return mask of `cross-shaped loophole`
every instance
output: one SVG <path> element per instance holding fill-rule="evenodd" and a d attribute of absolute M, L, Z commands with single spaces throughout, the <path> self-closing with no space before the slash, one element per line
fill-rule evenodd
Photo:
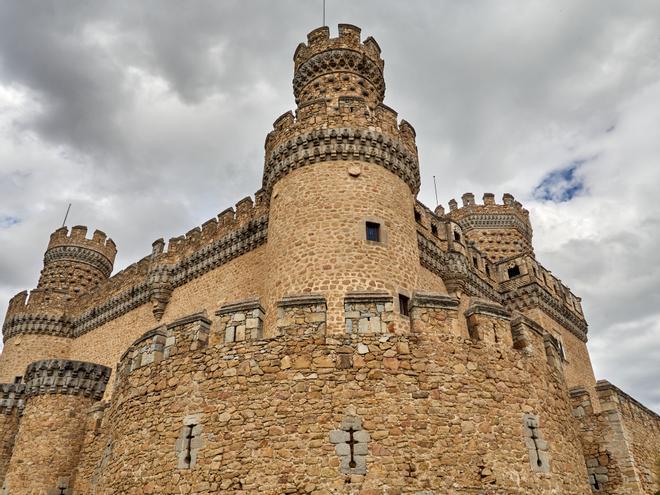
<path fill-rule="evenodd" d="M 354 434 L 355 430 L 351 427 L 348 431 L 349 435 L 349 439 L 347 443 L 348 443 L 350 450 L 350 458 L 349 467 L 351 468 L 355 468 L 356 464 L 354 456 L 354 446 L 357 442 L 354 438 Z"/>
<path fill-rule="evenodd" d="M 192 459 L 191 456 L 191 451 L 192 439 L 195 437 L 193 433 L 193 428 L 197 425 L 192 425 L 188 426 L 188 431 L 186 437 L 185 436 L 186 442 L 186 451 L 185 464 L 190 465 Z"/>
<path fill-rule="evenodd" d="M 539 448 L 537 442 L 539 438 L 537 435 L 537 430 L 536 426 L 532 421 L 528 422 L 528 427 L 530 428 L 531 432 L 531 439 L 533 440 L 536 452 L 537 464 L 540 468 L 542 466 L 542 462 L 539 454 Z"/>

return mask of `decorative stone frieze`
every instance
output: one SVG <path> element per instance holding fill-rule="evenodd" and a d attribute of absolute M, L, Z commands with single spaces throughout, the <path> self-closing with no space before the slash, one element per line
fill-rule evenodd
<path fill-rule="evenodd" d="M 24 399 L 26 386 L 23 384 L 0 384 L 0 414 L 4 414 L 6 415 L 11 414 L 17 411 L 20 413 L 24 407 Z"/>
<path fill-rule="evenodd" d="M 360 292 L 347 294 L 344 300 L 344 311 L 346 332 L 349 334 L 363 334 L 394 333 L 394 312 L 393 297 L 386 293 L 382 293 Z"/>
<path fill-rule="evenodd" d="M 62 316 L 58 316 L 45 314 L 17 314 L 7 319 L 3 326 L 3 343 L 15 336 L 22 334 L 36 334 L 72 338 L 73 336 L 73 330 L 72 323 Z"/>
<path fill-rule="evenodd" d="M 536 284 L 531 284 L 503 294 L 503 304 L 511 311 L 517 311 L 522 312 L 527 309 L 534 308 L 540 308 L 572 333 L 579 339 L 586 343 L 587 339 L 587 324 L 585 320 L 566 308 L 565 304 L 560 300 L 552 296 L 544 289 Z"/>
<path fill-rule="evenodd" d="M 267 234 L 268 216 L 263 216 L 192 254 L 173 266 L 156 270 L 152 279 L 131 288 L 110 299 L 105 303 L 90 309 L 72 321 L 73 335 L 77 337 L 114 319 L 151 300 L 154 305 L 153 311 L 156 318 L 161 317 L 173 289 L 220 266 L 266 242 Z"/>
<path fill-rule="evenodd" d="M 380 165 L 400 177 L 410 188 L 414 195 L 418 192 L 420 183 L 418 160 L 406 147 L 403 143 L 388 136 L 375 131 L 349 128 L 335 128 L 331 129 L 318 129 L 302 134 L 279 145 L 266 160 L 263 178 L 263 190 L 270 192 L 277 181 L 289 173 L 303 166 L 325 161 L 348 160 L 357 160 Z"/>
<path fill-rule="evenodd" d="M 24 379 L 26 386 L 26 397 L 48 394 L 80 395 L 100 400 L 102 397 L 112 369 L 98 364 L 78 361 L 64 360 L 41 360 L 28 365 Z"/>
<path fill-rule="evenodd" d="M 84 247 L 72 245 L 66 246 L 58 246 L 50 249 L 45 253 L 44 260 L 44 265 L 54 262 L 65 262 L 84 263 L 89 265 L 102 273 L 104 277 L 109 277 L 112 271 L 113 266 L 113 262 L 103 254 L 95 250 Z"/>
<path fill-rule="evenodd" d="M 378 95 L 379 101 L 383 100 L 385 92 L 385 83 L 382 70 L 375 62 L 356 51 L 341 49 L 323 51 L 313 56 L 304 62 L 296 72 L 293 81 L 294 96 L 299 99 L 302 91 L 308 84 L 323 75 L 340 72 L 350 72 L 366 79 L 372 84 Z"/>
<path fill-rule="evenodd" d="M 265 215 L 248 223 L 220 239 L 206 246 L 185 258 L 173 266 L 171 274 L 173 287 L 177 287 L 212 270 L 217 267 L 224 264 L 237 257 L 252 250 L 266 242 L 267 236 L 268 216 Z"/>
<path fill-rule="evenodd" d="M 258 299 L 252 299 L 230 304 L 221 307 L 216 313 L 219 317 L 219 322 L 218 327 L 220 335 L 226 343 L 235 342 L 242 342 L 248 340 L 258 340 L 263 338 L 263 321 L 265 312 Z"/>
<path fill-rule="evenodd" d="M 327 312 L 327 308 L 326 299 L 320 295 L 302 295 L 298 296 L 288 296 L 282 299 L 278 304 L 276 325 L 278 334 L 283 335 L 325 335 Z"/>

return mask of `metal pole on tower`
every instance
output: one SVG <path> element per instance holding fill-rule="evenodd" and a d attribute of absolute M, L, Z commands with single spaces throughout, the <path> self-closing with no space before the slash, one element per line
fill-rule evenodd
<path fill-rule="evenodd" d="M 439 204 L 438 199 L 437 190 L 436 177 L 434 174 L 433 178 L 434 188 L 435 192 L 436 206 Z"/>
<path fill-rule="evenodd" d="M 323 24 L 322 24 L 325 28 L 326 24 L 326 0 L 323 0 Z"/>
<path fill-rule="evenodd" d="M 70 211 L 72 205 L 69 202 L 64 218 L 62 225 L 62 227 L 64 227 Z"/>

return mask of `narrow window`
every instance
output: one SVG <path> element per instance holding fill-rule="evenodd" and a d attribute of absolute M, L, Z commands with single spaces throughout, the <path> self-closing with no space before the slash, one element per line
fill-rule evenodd
<path fill-rule="evenodd" d="M 507 272 L 508 274 L 509 279 L 511 279 L 517 277 L 521 275 L 519 266 L 518 265 L 514 265 L 513 267 L 508 268 Z"/>
<path fill-rule="evenodd" d="M 24 377 L 20 376 L 16 376 L 14 380 L 14 384 L 18 384 L 22 383 L 22 378 Z"/>
<path fill-rule="evenodd" d="M 193 430 L 196 425 L 187 426 L 188 431 L 185 437 L 185 453 L 184 462 L 189 468 L 192 460 L 192 441 L 194 438 Z"/>
<path fill-rule="evenodd" d="M 414 217 L 416 222 L 421 223 L 421 213 L 420 215 L 419 211 L 415 210 L 414 213 Z"/>
<path fill-rule="evenodd" d="M 454 239 L 455 241 L 460 242 L 461 240 L 461 236 L 459 232 L 458 231 L 454 231 Z"/>
<path fill-rule="evenodd" d="M 380 224 L 373 222 L 366 222 L 366 240 L 371 241 L 380 242 Z"/>
<path fill-rule="evenodd" d="M 478 259 L 476 257 L 472 257 L 473 265 L 478 268 Z"/>
<path fill-rule="evenodd" d="M 433 235 L 437 236 L 438 234 L 438 230 L 436 225 L 432 224 L 431 229 Z"/>
<path fill-rule="evenodd" d="M 409 298 L 403 294 L 399 294 L 399 298 L 400 314 L 403 316 L 409 316 Z"/>

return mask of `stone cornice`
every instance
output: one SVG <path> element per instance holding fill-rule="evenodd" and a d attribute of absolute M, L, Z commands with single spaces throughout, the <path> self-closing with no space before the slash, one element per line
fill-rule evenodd
<path fill-rule="evenodd" d="M 304 166 L 326 161 L 355 160 L 377 164 L 397 175 L 408 185 L 415 195 L 419 189 L 420 183 L 418 160 L 416 156 L 410 152 L 402 142 L 375 131 L 347 128 L 337 128 L 335 129 L 319 129 L 299 135 L 277 146 L 266 159 L 263 178 L 263 189 L 269 193 L 277 181 L 292 171 Z"/>
<path fill-rule="evenodd" d="M 303 89 L 317 78 L 327 74 L 334 74 L 344 72 L 351 72 L 368 80 L 376 89 L 380 102 L 385 96 L 385 83 L 382 70 L 376 63 L 358 51 L 345 48 L 338 48 L 321 52 L 308 59 L 299 67 L 294 76 L 293 83 L 294 97 L 299 98 Z"/>
<path fill-rule="evenodd" d="M 3 342 L 10 338 L 23 334 L 32 334 L 49 335 L 69 338 L 73 337 L 73 329 L 71 322 L 60 316 L 39 313 L 33 314 L 28 313 L 24 314 L 16 314 L 8 319 L 3 326 Z"/>
<path fill-rule="evenodd" d="M 521 215 L 516 212 L 498 213 L 481 213 L 475 212 L 455 220 L 466 233 L 473 229 L 506 228 L 515 228 L 528 238 L 531 239 L 532 231 L 528 223 L 521 219 Z"/>
<path fill-rule="evenodd" d="M 21 412 L 24 407 L 24 399 L 26 386 L 23 384 L 0 384 L 0 414 L 10 415 L 15 411 Z"/>
<path fill-rule="evenodd" d="M 44 264 L 45 266 L 54 261 L 69 261 L 77 263 L 81 262 L 89 265 L 101 272 L 105 277 L 109 277 L 112 271 L 113 265 L 112 261 L 107 258 L 104 254 L 89 248 L 75 245 L 63 245 L 53 247 L 47 250 L 44 257 Z"/>
<path fill-rule="evenodd" d="M 488 301 L 480 300 L 473 301 L 465 312 L 465 316 L 468 317 L 474 314 L 483 314 L 509 320 L 511 319 L 511 313 L 499 304 Z"/>
<path fill-rule="evenodd" d="M 413 309 L 418 307 L 442 309 L 457 310 L 460 301 L 455 297 L 446 295 L 429 293 L 423 293 L 417 292 L 414 293 L 410 303 L 410 308 Z"/>
<path fill-rule="evenodd" d="M 30 396 L 50 394 L 79 395 L 99 400 L 103 397 L 106 385 L 110 377 L 111 369 L 105 366 L 86 362 L 53 359 L 33 362 L 27 368 L 25 376 L 26 390 L 26 396 Z"/>
<path fill-rule="evenodd" d="M 320 305 L 326 305 L 326 300 L 325 296 L 317 294 L 307 294 L 303 295 L 298 295 L 286 296 L 281 299 L 277 304 L 277 306 L 282 308 L 289 307 L 307 306 Z"/>
<path fill-rule="evenodd" d="M 171 272 L 172 286 L 177 287 L 218 267 L 243 254 L 248 252 L 265 243 L 267 238 L 268 215 L 259 218 L 249 222 L 239 229 L 193 253 L 174 265 Z"/>
<path fill-rule="evenodd" d="M 578 317 L 564 305 L 562 301 L 554 297 L 537 284 L 533 283 L 515 289 L 504 294 L 503 304 L 511 311 L 519 311 L 531 308 L 539 308 L 549 315 L 578 338 L 586 343 L 587 339 L 587 325 L 586 321 Z"/>
<path fill-rule="evenodd" d="M 354 292 L 352 293 L 348 293 L 345 295 L 344 302 L 345 304 L 362 303 L 385 303 L 393 301 L 393 296 L 388 293 L 384 292 Z"/>

